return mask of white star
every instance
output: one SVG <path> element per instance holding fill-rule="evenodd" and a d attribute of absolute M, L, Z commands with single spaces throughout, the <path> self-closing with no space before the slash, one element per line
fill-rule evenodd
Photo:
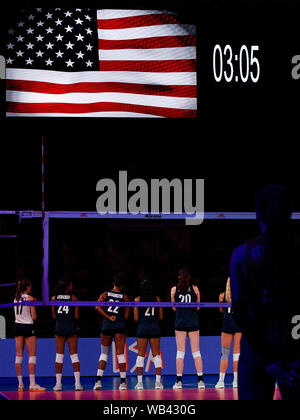
<path fill-rule="evenodd" d="M 83 10 L 81 9 L 75 9 L 75 11 L 77 11 L 81 12 Z"/>
<path fill-rule="evenodd" d="M 84 35 L 83 37 L 80 33 L 79 35 L 76 35 L 77 41 L 83 41 L 84 37 Z"/>
<path fill-rule="evenodd" d="M 18 58 L 19 57 L 22 57 L 24 53 L 24 51 L 23 53 L 20 49 L 17 53 Z"/>
<path fill-rule="evenodd" d="M 83 58 L 83 57 L 85 54 L 80 51 L 81 52 L 77 53 L 76 54 L 78 58 L 79 60 L 79 58 Z"/>
<path fill-rule="evenodd" d="M 86 29 L 87 34 L 92 34 L 92 30 L 89 28 Z"/>
<path fill-rule="evenodd" d="M 69 24 L 68 27 L 65 28 L 66 32 L 72 32 L 73 27 L 69 27 L 71 26 Z"/>
<path fill-rule="evenodd" d="M 24 24 L 21 20 L 18 24 L 18 27 L 23 27 L 24 25 Z"/>
<path fill-rule="evenodd" d="M 36 8 L 36 10 L 38 13 L 42 11 L 42 9 L 40 8 Z"/>
<path fill-rule="evenodd" d="M 56 52 L 57 57 L 62 57 L 64 53 L 60 51 Z"/>
<path fill-rule="evenodd" d="M 14 45 L 15 44 L 10 43 L 8 44 L 7 45 L 8 50 L 9 49 L 13 49 Z"/>
<path fill-rule="evenodd" d="M 91 19 L 92 18 L 88 15 L 85 15 L 85 18 L 90 21 Z"/>
<path fill-rule="evenodd" d="M 35 16 L 31 14 L 32 15 L 28 16 L 28 20 L 34 20 L 34 18 Z"/>
<path fill-rule="evenodd" d="M 40 21 L 37 23 L 37 26 L 43 26 L 44 24 L 44 22 Z"/>
<path fill-rule="evenodd" d="M 76 24 L 80 25 L 84 22 L 79 18 L 75 20 Z"/>
<path fill-rule="evenodd" d="M 36 51 L 37 57 L 42 57 L 44 53 L 45 52 L 43 52 L 39 50 L 37 53 Z"/>
<path fill-rule="evenodd" d="M 13 60 L 14 59 L 8 58 L 6 61 L 7 64 L 12 64 Z"/>
<path fill-rule="evenodd" d="M 90 61 L 86 62 L 87 67 L 92 67 L 93 62 L 92 62 L 89 60 Z"/>
<path fill-rule="evenodd" d="M 91 51 L 93 47 L 93 45 L 92 47 L 89 43 L 88 45 L 86 45 L 88 51 Z"/>
<path fill-rule="evenodd" d="M 72 13 L 73 12 L 68 11 L 63 13 L 66 15 L 64 16 L 68 17 L 71 17 Z"/>
<path fill-rule="evenodd" d="M 45 44 L 47 48 L 48 49 L 52 49 L 54 45 L 55 44 L 53 44 L 49 42 L 48 44 Z"/>
<path fill-rule="evenodd" d="M 51 60 L 50 58 L 47 60 L 45 60 L 47 66 L 50 65 L 48 66 L 52 66 L 53 60 Z"/>
<path fill-rule="evenodd" d="M 53 29 L 49 27 L 50 28 L 46 29 L 46 31 L 49 35 L 50 32 L 52 35 L 52 33 L 54 29 Z"/>
<path fill-rule="evenodd" d="M 22 38 L 21 34 L 18 38 L 17 36 L 17 41 L 22 42 L 24 38 L 23 36 Z"/>
<path fill-rule="evenodd" d="M 70 40 L 68 44 L 65 44 L 68 50 L 69 49 L 73 49 L 74 44 L 71 44 Z"/>
<path fill-rule="evenodd" d="M 33 49 L 34 44 L 30 43 L 28 43 L 27 45 L 26 43 L 27 49 Z"/>
<path fill-rule="evenodd" d="M 49 11 L 46 16 L 48 18 L 46 19 L 51 19 L 53 15 L 54 14 L 50 14 Z"/>
<path fill-rule="evenodd" d="M 59 35 L 56 36 L 57 41 L 62 41 L 63 37 L 60 33 Z"/>
<path fill-rule="evenodd" d="M 32 65 L 33 61 L 33 59 L 32 61 L 29 57 L 26 61 L 25 59 L 27 65 Z"/>
<path fill-rule="evenodd" d="M 56 25 L 61 25 L 63 21 L 59 19 L 58 18 L 56 22 L 55 20 Z"/>
<path fill-rule="evenodd" d="M 15 31 L 16 30 L 10 29 L 8 30 L 8 34 L 13 34 Z"/>
<path fill-rule="evenodd" d="M 67 67 L 73 67 L 74 61 L 73 63 L 70 59 L 64 63 L 68 64 L 67 65 Z"/>
<path fill-rule="evenodd" d="M 37 41 L 42 41 L 44 37 L 40 35 L 36 37 Z"/>
<path fill-rule="evenodd" d="M 30 28 L 26 30 L 27 34 L 33 34 L 34 30 L 35 29 Z"/>

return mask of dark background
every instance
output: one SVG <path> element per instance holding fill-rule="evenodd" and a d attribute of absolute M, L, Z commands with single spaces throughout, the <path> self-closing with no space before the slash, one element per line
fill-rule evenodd
<path fill-rule="evenodd" d="M 198 100 L 198 118 L 193 120 L 115 119 L 6 118 L 2 115 L 6 105 L 2 102 L 0 166 L 1 187 L 0 208 L 12 210 L 41 209 L 41 139 L 43 135 L 46 155 L 46 210 L 95 210 L 97 195 L 95 187 L 98 180 L 104 177 L 117 179 L 119 170 L 128 170 L 129 178 L 205 178 L 205 211 L 254 211 L 254 192 L 266 183 L 282 183 L 288 187 L 294 199 L 294 211 L 300 211 L 298 142 L 299 138 L 299 82 L 291 78 L 291 58 L 300 53 L 298 26 L 300 6 L 298 1 L 243 1 L 243 5 L 236 1 L 200 1 L 148 1 L 118 1 L 101 2 L 100 7 L 133 8 L 164 8 L 180 12 L 186 21 L 197 24 Z M 200 289 L 207 300 L 216 301 L 226 282 L 230 254 L 232 248 L 258 232 L 254 222 L 205 222 L 200 227 L 192 228 L 191 251 L 172 261 L 170 280 L 162 293 L 166 297 L 170 283 L 176 282 L 176 271 L 180 263 L 189 263 L 194 270 L 193 275 L 200 278 Z M 95 273 L 91 262 L 83 261 L 82 256 L 91 245 L 90 256 L 99 246 L 106 253 L 108 226 L 84 228 L 67 224 L 55 228 L 57 240 L 52 249 L 58 267 L 61 247 L 67 243 L 76 257 L 77 264 L 73 276 L 88 276 L 88 293 L 81 298 L 94 298 L 111 279 L 113 272 L 105 265 L 106 274 Z M 216 83 L 213 78 L 212 61 L 213 47 L 218 43 L 238 48 L 242 45 L 259 45 L 262 75 L 259 84 Z M 40 295 L 40 226 L 24 222 L 20 229 L 22 239 L 18 246 L 18 257 L 27 263 L 27 270 L 35 285 L 36 296 Z M 220 318 L 217 308 L 209 319 L 202 322 L 204 334 L 219 334 Z M 5 32 L 18 4 L 14 2 L 1 17 L 1 47 L 4 52 Z M 138 290 L 138 272 L 142 264 L 153 265 L 151 261 L 136 261 L 131 273 L 130 293 L 134 296 Z M 50 334 L 46 330 L 49 320 L 48 309 L 42 308 L 40 335 Z M 52 268 L 50 282 L 53 286 L 64 270 Z M 50 2 L 54 6 L 68 5 L 75 7 L 81 3 L 80 2 Z M 82 328 L 82 334 L 90 335 L 97 334 L 96 323 L 91 330 Z M 82 309 L 86 321 L 90 324 L 92 309 Z M 126 233 L 120 230 L 120 237 L 125 234 L 130 243 L 130 224 Z M 154 254 L 153 261 L 162 261 L 163 256 Z M 136 229 L 146 234 L 146 228 L 137 224 Z M 32 2 L 20 2 L 23 7 L 36 5 Z M 97 6 L 96 2 L 84 2 L 85 6 Z M 99 228 L 99 244 L 94 242 Z M 2 246 L 7 253 L 8 244 Z M 160 251 L 170 251 L 170 246 Z M 214 283 L 216 275 L 220 279 Z M 156 271 L 154 275 L 159 284 Z"/>

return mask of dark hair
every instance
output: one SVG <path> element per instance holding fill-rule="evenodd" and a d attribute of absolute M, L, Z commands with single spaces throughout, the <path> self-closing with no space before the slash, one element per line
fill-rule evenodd
<path fill-rule="evenodd" d="M 179 268 L 179 272 L 183 272 L 183 276 L 182 277 L 178 282 L 178 288 L 183 294 L 187 293 L 190 282 L 189 275 L 190 277 L 190 271 L 188 267 L 184 267 L 180 269 Z"/>
<path fill-rule="evenodd" d="M 71 279 L 72 278 L 65 278 L 61 279 L 58 283 L 55 289 L 55 294 L 57 295 L 66 293 L 67 289 L 72 282 Z"/>
<path fill-rule="evenodd" d="M 140 301 L 145 302 L 151 302 L 156 301 L 156 296 L 152 282 L 149 277 L 145 276 L 141 282 L 140 285 Z"/>
<path fill-rule="evenodd" d="M 15 295 L 16 302 L 17 301 L 19 301 L 21 296 L 23 292 L 25 292 L 28 287 L 31 286 L 31 282 L 27 279 L 22 279 L 18 281 L 17 282 L 16 290 Z"/>
<path fill-rule="evenodd" d="M 286 188 L 280 185 L 268 185 L 256 194 L 256 207 L 257 219 L 265 225 L 265 229 L 262 233 L 265 252 L 264 262 L 265 264 L 265 275 L 266 287 L 268 295 L 268 299 L 274 303 L 282 300 L 282 286 L 289 280 L 288 270 L 292 269 L 291 262 L 291 258 L 293 254 L 291 228 L 290 224 L 292 209 L 292 203 L 288 192 Z"/>
<path fill-rule="evenodd" d="M 116 287 L 121 287 L 125 286 L 125 285 L 127 278 L 124 272 L 119 272 L 114 275 L 113 282 Z"/>

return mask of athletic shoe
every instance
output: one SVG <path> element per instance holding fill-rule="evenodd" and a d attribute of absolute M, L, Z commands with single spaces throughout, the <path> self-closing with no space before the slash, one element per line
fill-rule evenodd
<path fill-rule="evenodd" d="M 18 392 L 23 392 L 24 390 L 24 385 L 18 387 Z"/>
<path fill-rule="evenodd" d="M 60 384 L 56 384 L 53 388 L 54 391 L 62 391 L 62 385 Z"/>
<path fill-rule="evenodd" d="M 173 387 L 173 389 L 182 389 L 182 382 L 180 381 L 178 382 L 176 382 Z"/>
<path fill-rule="evenodd" d="M 127 390 L 127 386 L 125 382 L 122 382 L 119 387 L 119 390 Z"/>
<path fill-rule="evenodd" d="M 144 388 L 143 387 L 143 383 L 142 382 L 138 382 L 135 387 L 136 390 L 143 390 Z"/>
<path fill-rule="evenodd" d="M 233 381 L 232 386 L 233 388 L 237 388 L 238 386 L 238 382 L 237 381 Z"/>
<path fill-rule="evenodd" d="M 46 391 L 46 388 L 44 388 L 40 386 L 37 384 L 34 385 L 29 388 L 29 391 L 36 392 L 41 392 Z"/>
<path fill-rule="evenodd" d="M 217 384 L 215 386 L 216 389 L 219 389 L 224 388 L 224 381 L 219 380 Z"/>
<path fill-rule="evenodd" d="M 198 388 L 201 389 L 205 389 L 205 385 L 203 381 L 201 379 L 198 383 Z"/>
<path fill-rule="evenodd" d="M 81 384 L 79 383 L 77 384 L 75 384 L 75 390 L 78 391 L 83 391 L 84 390 Z"/>
<path fill-rule="evenodd" d="M 155 389 L 164 389 L 163 384 L 161 382 L 157 381 L 155 383 Z"/>
<path fill-rule="evenodd" d="M 95 390 L 99 390 L 102 389 L 102 381 L 100 380 L 98 380 L 95 384 L 93 389 Z"/>

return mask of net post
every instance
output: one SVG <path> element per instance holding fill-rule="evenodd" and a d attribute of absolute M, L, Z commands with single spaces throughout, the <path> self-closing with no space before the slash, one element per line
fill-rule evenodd
<path fill-rule="evenodd" d="M 42 220 L 42 232 L 43 237 L 42 252 L 42 301 L 44 305 L 50 304 L 49 303 L 49 284 L 48 279 L 49 257 L 49 216 L 47 212 L 44 212 L 44 214 Z"/>

